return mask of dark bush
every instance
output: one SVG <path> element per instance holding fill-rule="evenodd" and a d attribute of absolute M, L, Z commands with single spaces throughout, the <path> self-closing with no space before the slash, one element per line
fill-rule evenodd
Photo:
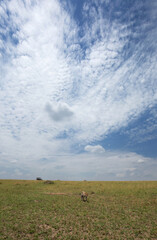
<path fill-rule="evenodd" d="M 42 180 L 42 178 L 38 177 L 37 176 L 36 180 Z"/>

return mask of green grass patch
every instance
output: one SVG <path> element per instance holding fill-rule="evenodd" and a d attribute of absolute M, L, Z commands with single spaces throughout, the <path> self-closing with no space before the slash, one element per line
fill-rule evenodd
<path fill-rule="evenodd" d="M 55 181 L 51 184 L 44 184 L 44 181 L 4 180 L 0 180 L 0 230 L 0 239 L 48 239 L 62 239 L 66 240 L 79 239 L 141 239 L 156 239 L 157 233 L 156 229 L 157 203 L 157 181 L 139 182 L 91 182 L 85 181 L 81 182 L 59 181 Z M 83 190 L 89 193 L 89 202 L 82 202 L 79 194 Z"/>

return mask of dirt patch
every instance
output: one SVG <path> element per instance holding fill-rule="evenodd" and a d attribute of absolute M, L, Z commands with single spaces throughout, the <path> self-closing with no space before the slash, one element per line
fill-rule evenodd
<path fill-rule="evenodd" d="M 67 193 L 55 193 L 51 192 L 53 193 L 46 193 L 44 194 L 53 195 L 64 195 L 69 196 L 73 194 Z"/>
<path fill-rule="evenodd" d="M 51 227 L 51 226 L 47 224 L 42 224 L 44 225 L 39 225 L 40 230 L 41 229 L 44 229 L 49 230 L 47 229 L 55 230 L 55 229 Z"/>
<path fill-rule="evenodd" d="M 55 184 L 55 182 L 50 180 L 46 180 L 48 181 L 44 181 L 44 184 Z"/>

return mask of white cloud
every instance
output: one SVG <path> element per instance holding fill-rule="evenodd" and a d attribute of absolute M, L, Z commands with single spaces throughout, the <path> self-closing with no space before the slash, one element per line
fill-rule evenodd
<path fill-rule="evenodd" d="M 17 160 L 11 160 L 10 162 L 14 164 L 18 162 Z"/>
<path fill-rule="evenodd" d="M 34 179 L 38 176 L 40 176 L 44 179 L 48 179 L 75 180 L 120 180 L 147 180 L 156 179 L 156 175 L 157 167 L 154 160 L 150 158 L 145 158 L 135 153 L 111 152 L 107 151 L 102 154 L 98 152 L 89 152 L 82 154 L 66 154 L 61 151 L 59 155 L 59 153 L 52 155 L 46 156 L 46 161 L 39 161 L 33 157 L 25 158 L 22 162 L 18 161 L 15 165 L 11 164 L 11 166 L 5 162 L 0 166 L 4 167 L 5 173 L 5 178 L 14 178 L 17 173 L 17 177 L 21 177 L 21 176 L 25 179 Z M 143 164 L 139 164 L 138 161 L 139 158 L 144 160 Z"/>
<path fill-rule="evenodd" d="M 85 151 L 93 153 L 104 153 L 105 151 L 105 150 L 102 146 L 98 145 L 92 146 L 93 145 L 88 145 L 86 146 L 85 147 Z"/>
<path fill-rule="evenodd" d="M 138 159 L 138 163 L 144 163 L 146 161 L 143 159 Z"/>
<path fill-rule="evenodd" d="M 124 173 L 118 173 L 115 175 L 119 178 L 121 178 L 125 177 L 125 174 Z"/>

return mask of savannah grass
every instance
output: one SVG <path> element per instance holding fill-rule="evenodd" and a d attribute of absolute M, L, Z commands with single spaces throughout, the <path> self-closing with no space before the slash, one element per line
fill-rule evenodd
<path fill-rule="evenodd" d="M 21 239 L 45 240 L 56 239 L 72 240 L 87 239 L 93 240 L 102 239 L 157 239 L 156 221 L 157 213 L 157 181 L 123 182 L 96 182 L 84 181 L 80 182 L 60 181 L 56 181 L 52 184 L 44 184 L 44 181 L 7 180 L 0 180 L 0 239 L 16 240 Z M 80 193 L 85 190 L 89 195 L 88 202 L 81 201 Z"/>

